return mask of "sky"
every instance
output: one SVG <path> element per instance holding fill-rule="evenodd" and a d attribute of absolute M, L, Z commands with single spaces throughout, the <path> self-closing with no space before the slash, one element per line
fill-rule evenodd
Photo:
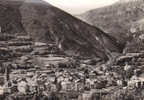
<path fill-rule="evenodd" d="M 48 2 L 53 5 L 69 13 L 74 14 L 80 14 L 92 9 L 101 7 L 105 6 L 110 5 L 118 1 L 119 0 L 43 0 L 47 2 Z"/>

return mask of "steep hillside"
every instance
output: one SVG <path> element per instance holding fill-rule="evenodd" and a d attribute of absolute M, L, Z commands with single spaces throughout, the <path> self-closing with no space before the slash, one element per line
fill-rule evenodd
<path fill-rule="evenodd" d="M 110 6 L 105 7 L 97 9 L 92 10 L 85 13 L 79 16 L 78 17 L 89 23 L 102 29 L 106 32 L 107 32 L 117 38 L 121 40 L 127 40 L 127 37 L 132 34 L 126 34 L 129 33 L 132 31 L 135 31 L 135 29 L 130 29 L 132 28 L 130 27 L 135 28 L 136 25 L 132 25 L 136 22 L 144 18 L 144 1 L 142 0 L 136 0 L 132 2 L 131 0 L 128 2 L 118 2 Z"/>
<path fill-rule="evenodd" d="M 56 43 L 59 48 L 60 49 L 66 53 L 66 54 L 75 56 L 94 57 L 99 57 L 106 60 L 108 57 L 108 53 L 111 52 L 121 52 L 123 48 L 123 46 L 118 43 L 115 38 L 112 37 L 104 33 L 104 32 L 97 28 L 87 24 L 78 19 L 51 5 L 43 1 L 39 0 L 37 0 L 35 3 L 34 0 L 25 0 L 18 1 L 12 0 L 6 0 L 6 3 L 1 0 L 0 4 L 3 9 L 0 9 L 0 12 L 3 12 L 0 19 L 1 24 L 0 25 L 2 28 L 4 32 L 9 32 L 13 33 L 14 32 L 19 34 L 20 33 L 26 33 L 30 35 L 33 39 L 34 41 L 38 41 L 48 43 Z M 1 21 L 4 19 L 6 21 Z M 8 11 L 4 10 L 7 9 Z M 3 17 L 6 16 L 8 17 Z"/>
<path fill-rule="evenodd" d="M 11 0 L 11 4 L 10 1 L 4 0 L 0 0 L 0 25 L 2 29 L 3 32 L 7 32 L 12 33 L 20 32 L 24 31 L 23 27 L 21 23 L 21 15 L 19 11 L 19 6 L 20 6 L 22 2 L 20 1 Z"/>

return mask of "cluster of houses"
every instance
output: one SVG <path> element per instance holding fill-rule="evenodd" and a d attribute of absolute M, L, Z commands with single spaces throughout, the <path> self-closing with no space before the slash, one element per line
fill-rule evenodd
<path fill-rule="evenodd" d="M 66 100 L 72 100 L 70 99 L 79 100 L 88 100 L 88 97 L 93 93 L 97 93 L 98 95 L 102 95 L 101 93 L 103 89 L 114 87 L 124 87 L 128 88 L 132 86 L 139 88 L 144 88 L 144 81 L 143 77 L 144 69 L 143 67 L 144 63 L 144 52 L 138 53 L 127 53 L 126 55 L 118 57 L 115 62 L 113 66 L 108 67 L 104 64 L 96 65 L 96 62 L 99 61 L 85 60 L 84 61 L 75 59 L 67 56 L 59 49 L 55 43 L 49 43 L 49 44 L 41 42 L 34 42 L 30 36 L 24 35 L 16 36 L 12 36 L 8 34 L 0 34 L 0 41 L 0 96 L 5 94 L 10 95 L 15 93 L 20 94 L 27 95 L 40 93 L 46 96 L 53 92 L 63 95 L 60 97 Z M 106 91 L 107 94 L 110 91 Z M 105 90 L 104 93 L 105 95 Z"/>

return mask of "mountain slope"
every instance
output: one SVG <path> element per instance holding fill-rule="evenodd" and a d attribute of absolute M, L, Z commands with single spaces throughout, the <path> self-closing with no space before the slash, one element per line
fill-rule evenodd
<path fill-rule="evenodd" d="M 87 24 L 78 19 L 51 5 L 43 1 L 39 0 L 36 1 L 38 2 L 34 2 L 34 0 L 16 1 L 6 0 L 10 3 L 4 3 L 0 2 L 3 7 L 14 9 L 6 11 L 0 9 L 0 11 L 3 11 L 3 15 L 9 15 L 8 11 L 12 12 L 11 16 L 14 15 L 13 17 L 6 17 L 5 20 L 10 20 L 7 22 L 8 21 L 3 21 L 3 22 L 0 26 L 1 26 L 4 32 L 17 32 L 21 33 L 25 32 L 26 33 L 32 37 L 34 41 L 38 41 L 43 42 L 50 43 L 52 42 L 57 44 L 57 46 L 67 54 L 75 56 L 94 57 L 99 57 L 106 60 L 108 56 L 106 51 L 115 52 L 121 52 L 123 48 L 123 46 L 118 43 L 115 38 L 112 37 L 104 33 L 104 32 L 97 28 Z M 8 30 L 3 27 L 9 27 L 7 26 L 12 27 Z M 1 22 L 2 18 L 0 18 Z"/>
<path fill-rule="evenodd" d="M 2 27 L 2 31 L 5 32 L 5 31 L 10 33 L 21 32 L 24 30 L 22 25 L 21 22 L 21 15 L 19 11 L 19 6 L 20 6 L 22 2 L 21 1 L 17 1 L 11 0 L 10 1 L 4 0 L 0 0 L 0 26 Z"/>
<path fill-rule="evenodd" d="M 82 19 L 90 24 L 91 24 L 98 27 L 102 29 L 106 32 L 110 34 L 118 39 L 123 40 L 127 40 L 127 37 L 132 34 L 127 34 L 131 32 L 131 28 L 135 22 L 144 18 L 144 2 L 143 0 L 139 0 L 131 1 L 131 0 L 128 2 L 124 2 L 120 3 L 120 2 L 113 4 L 113 5 L 101 8 L 92 10 L 85 13 L 79 16 L 77 16 L 81 19 Z"/>

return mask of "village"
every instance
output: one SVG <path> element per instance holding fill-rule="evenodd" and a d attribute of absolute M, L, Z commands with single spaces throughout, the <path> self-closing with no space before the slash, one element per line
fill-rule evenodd
<path fill-rule="evenodd" d="M 33 42 L 31 37 L 27 35 L 14 36 L 7 33 L 2 33 L 0 37 L 0 100 L 20 100 L 21 97 L 24 100 L 92 100 L 93 96 L 99 100 L 103 100 L 106 96 L 115 92 L 118 90 L 125 90 L 129 89 L 134 88 L 138 89 L 144 87 L 144 81 L 143 76 L 144 71 L 143 67 L 144 63 L 144 52 L 134 53 L 129 53 L 120 56 L 116 59 L 114 64 L 110 66 L 102 63 L 98 63 L 100 59 L 80 59 L 70 56 L 65 55 L 56 45 L 55 43 Z M 41 97 L 41 99 L 33 99 L 37 97 Z"/>

